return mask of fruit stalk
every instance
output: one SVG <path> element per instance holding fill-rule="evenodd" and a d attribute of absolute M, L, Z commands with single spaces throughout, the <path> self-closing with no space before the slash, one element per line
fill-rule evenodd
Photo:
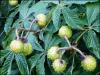
<path fill-rule="evenodd" d="M 60 50 L 68 50 L 72 49 L 72 45 L 71 47 L 62 47 L 58 49 Z"/>
<path fill-rule="evenodd" d="M 65 38 L 69 46 L 70 47 L 65 50 L 71 49 L 71 48 L 75 50 L 79 53 L 85 58 L 86 56 L 77 48 L 73 46 L 72 47 L 67 37 L 65 35 L 64 39 Z M 87 31 L 85 31 L 82 35 L 86 32 Z"/>
<path fill-rule="evenodd" d="M 71 46 L 71 45 L 67 37 L 66 36 L 64 37 L 67 42 L 70 48 Z"/>
<path fill-rule="evenodd" d="M 73 46 L 69 46 L 71 47 L 62 47 L 58 49 L 63 50 L 67 50 L 74 49 L 75 50 L 81 55 L 85 58 L 86 56 L 81 52 L 82 51 L 77 48 Z"/>
<path fill-rule="evenodd" d="M 81 55 L 85 58 L 86 56 L 77 48 L 73 46 L 71 47 L 75 50 Z"/>

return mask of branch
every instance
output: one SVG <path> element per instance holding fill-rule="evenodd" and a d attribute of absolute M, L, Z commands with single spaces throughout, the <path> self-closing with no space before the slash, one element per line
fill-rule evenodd
<path fill-rule="evenodd" d="M 77 48 L 73 46 L 71 47 L 75 50 L 81 55 L 85 58 L 86 56 L 81 52 L 82 51 Z"/>
<path fill-rule="evenodd" d="M 65 51 L 72 49 L 73 49 L 85 58 L 86 56 L 81 52 L 82 51 L 77 48 L 73 46 L 69 46 L 71 47 L 62 47 L 58 49 L 61 50 L 67 50 Z"/>

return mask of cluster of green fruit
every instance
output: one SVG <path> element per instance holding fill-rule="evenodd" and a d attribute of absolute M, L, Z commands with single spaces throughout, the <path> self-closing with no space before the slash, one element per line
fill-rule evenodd
<path fill-rule="evenodd" d="M 32 44 L 30 43 L 24 43 L 23 41 L 19 40 L 13 40 L 10 45 L 11 51 L 13 51 L 15 53 L 22 53 L 26 56 L 31 54 L 33 49 L 32 48 Z"/>
<path fill-rule="evenodd" d="M 21 40 L 21 39 L 17 40 L 13 40 L 10 45 L 11 50 L 15 53 L 23 53 L 24 55 L 28 55 L 32 53 L 32 47 L 31 43 L 25 43 L 22 41 Z M 38 14 L 36 17 L 37 22 L 40 27 L 42 27 L 46 25 L 46 16 L 43 14 Z"/>
<path fill-rule="evenodd" d="M 68 63 L 65 62 L 67 61 L 60 59 L 61 53 L 61 49 L 60 51 L 58 46 L 54 46 L 52 47 L 48 50 L 47 55 L 48 59 L 52 60 L 53 62 L 52 66 L 54 70 L 58 73 L 63 73 L 65 70 Z M 81 66 L 82 66 L 84 70 L 89 71 L 93 71 L 96 67 L 96 60 L 93 56 L 89 55 L 85 57 L 81 62 Z"/>
<path fill-rule="evenodd" d="M 52 60 L 53 62 L 52 66 L 57 73 L 63 73 L 66 68 L 67 64 L 65 61 L 65 60 L 60 59 L 61 53 L 58 46 L 54 46 L 52 47 L 48 50 L 47 55 L 48 59 Z"/>
<path fill-rule="evenodd" d="M 64 72 L 66 68 L 68 63 L 64 60 L 62 59 L 61 58 L 61 51 L 59 47 L 57 46 L 53 46 L 48 50 L 47 54 L 47 58 L 52 61 L 53 61 L 52 66 L 55 71 L 55 72 L 59 73 L 63 73 Z M 93 56 L 89 55 L 87 55 L 81 62 L 81 66 L 82 66 L 84 70 L 89 71 L 93 71 L 96 67 L 96 60 Z M 59 30 L 58 35 L 59 33 L 60 38 L 61 37 L 67 36 L 65 37 L 70 38 L 72 35 L 72 30 L 67 26 L 62 26 Z"/>

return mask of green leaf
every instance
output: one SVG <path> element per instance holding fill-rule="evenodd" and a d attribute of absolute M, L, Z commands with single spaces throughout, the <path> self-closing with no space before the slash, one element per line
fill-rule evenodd
<path fill-rule="evenodd" d="M 8 57 L 6 59 L 2 68 L 1 67 L 0 75 L 5 75 L 10 72 L 9 71 L 9 70 L 12 64 L 12 62 L 14 58 L 14 54 L 12 53 L 10 53 Z"/>
<path fill-rule="evenodd" d="M 36 67 L 36 71 L 38 75 L 45 75 L 45 69 L 44 65 L 45 59 L 45 55 L 43 55 L 38 61 Z"/>
<path fill-rule="evenodd" d="M 15 31 L 10 31 L 12 32 L 9 32 L 3 40 L 2 43 L 4 49 L 9 46 L 9 45 L 13 39 L 15 39 L 16 36 Z"/>
<path fill-rule="evenodd" d="M 28 37 L 28 40 L 31 44 L 32 42 L 33 49 L 40 51 L 43 51 L 44 50 L 39 43 L 36 36 L 34 36 L 31 32 Z"/>
<path fill-rule="evenodd" d="M 46 50 L 52 46 L 57 45 L 61 42 L 62 39 L 56 35 L 54 37 L 53 33 L 47 32 L 49 33 L 44 33 L 43 38 L 43 39 L 45 46 L 45 50 Z"/>
<path fill-rule="evenodd" d="M 10 52 L 10 50 L 0 50 L 0 59 L 3 58 L 5 58 Z"/>
<path fill-rule="evenodd" d="M 86 45 L 90 51 L 91 52 L 96 55 L 96 57 L 100 59 L 100 42 L 96 35 L 97 34 L 93 31 L 91 30 L 89 31 L 83 35 L 83 38 L 86 44 Z"/>
<path fill-rule="evenodd" d="M 15 57 L 18 67 L 19 70 L 22 75 L 29 75 L 29 70 L 28 65 L 26 61 L 25 56 L 22 54 L 16 54 Z"/>
<path fill-rule="evenodd" d="M 10 50 L 0 50 L 0 67 L 3 63 L 4 61 L 4 57 L 5 58 L 10 54 Z"/>
<path fill-rule="evenodd" d="M 55 33 L 57 30 L 53 23 L 51 23 L 52 18 L 52 14 L 55 9 L 56 8 L 52 8 L 47 15 L 47 26 L 45 30 L 46 31 L 50 32 Z"/>
<path fill-rule="evenodd" d="M 99 34 L 100 32 L 100 26 L 94 26 L 94 28 L 93 26 L 94 30 L 98 32 Z"/>
<path fill-rule="evenodd" d="M 25 30 L 27 28 L 28 29 L 29 28 L 31 23 L 26 19 L 24 20 L 24 24 Z"/>
<path fill-rule="evenodd" d="M 20 28 L 20 23 L 22 19 L 17 19 L 13 24 L 12 28 L 13 27 L 16 28 Z"/>
<path fill-rule="evenodd" d="M 34 54 L 36 55 L 32 56 L 28 59 L 28 63 L 30 66 L 30 74 L 32 70 L 35 66 L 36 66 L 37 62 L 41 56 L 43 54 Z"/>
<path fill-rule="evenodd" d="M 57 36 L 53 36 L 52 40 L 50 41 L 48 49 L 49 48 L 52 46 L 55 46 L 59 44 L 61 41 L 62 43 L 62 39 L 56 35 Z"/>
<path fill-rule="evenodd" d="M 100 33 L 100 23 L 99 19 L 97 20 L 96 20 L 92 27 L 96 32 Z"/>
<path fill-rule="evenodd" d="M 59 24 L 61 11 L 61 6 L 59 5 L 58 4 L 52 14 L 52 18 L 54 26 L 55 26 L 56 30 L 60 29 L 59 28 L 60 22 Z"/>
<path fill-rule="evenodd" d="M 21 5 L 20 3 L 19 11 L 21 15 L 24 19 L 27 17 L 28 17 L 27 14 L 29 9 L 29 5 L 31 2 L 31 0 L 27 1 L 22 1 Z"/>
<path fill-rule="evenodd" d="M 6 33 L 9 32 L 10 29 L 8 28 L 10 28 L 12 24 L 14 19 L 13 19 L 18 12 L 18 9 L 15 10 L 15 11 L 10 14 L 5 23 L 4 29 Z"/>
<path fill-rule="evenodd" d="M 90 24 L 100 15 L 98 15 L 100 12 L 99 10 L 100 8 L 99 4 L 100 5 L 99 3 L 94 3 L 96 4 L 87 4 L 86 7 L 87 8 L 86 11 L 88 23 L 88 25 L 92 25 Z M 99 18 L 98 17 L 98 19 L 99 19 Z"/>
<path fill-rule="evenodd" d="M 30 14 L 35 13 L 46 13 L 47 12 L 46 8 L 47 10 L 48 3 L 47 2 L 43 2 L 41 1 L 37 3 L 31 7 L 30 8 L 27 15 L 29 16 Z"/>
<path fill-rule="evenodd" d="M 85 21 L 80 20 L 78 16 L 77 15 L 77 9 L 71 10 L 68 8 L 64 7 L 62 11 L 64 18 L 67 24 L 74 29 L 78 29 L 81 30 L 83 29 L 83 27 L 86 23 L 83 22 Z"/>
<path fill-rule="evenodd" d="M 49 24 L 52 19 L 52 14 L 55 9 L 56 8 L 52 8 L 51 11 L 50 9 L 47 15 L 46 14 L 47 18 L 46 16 L 47 21 L 46 21 L 48 26 L 48 24 Z"/>
<path fill-rule="evenodd" d="M 45 46 L 45 50 L 48 49 L 48 46 L 52 38 L 52 35 L 54 34 L 50 33 L 46 33 L 42 36 L 44 36 L 43 39 Z"/>

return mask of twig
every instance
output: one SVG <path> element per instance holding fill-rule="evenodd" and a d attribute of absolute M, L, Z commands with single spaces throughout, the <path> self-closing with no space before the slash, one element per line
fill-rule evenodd
<path fill-rule="evenodd" d="M 77 48 L 73 46 L 69 46 L 71 47 L 62 47 L 58 49 L 61 50 L 68 50 L 73 49 L 85 58 L 86 56 L 81 52 L 82 51 Z"/>
<path fill-rule="evenodd" d="M 31 29 L 19 28 L 18 29 L 19 31 L 23 31 L 30 32 L 37 33 L 41 31 L 45 30 L 45 28 L 42 29 L 37 31 Z M 8 28 L 16 29 L 17 28 L 11 27 Z"/>
<path fill-rule="evenodd" d="M 33 29 L 32 28 L 33 23 L 37 21 L 36 19 L 33 19 L 30 25 L 29 30 Z M 30 32 L 31 31 L 28 31 L 25 37 L 26 38 L 27 38 Z"/>
<path fill-rule="evenodd" d="M 23 37 L 24 31 L 22 31 L 21 35 L 21 39 Z"/>
<path fill-rule="evenodd" d="M 20 28 L 17 30 L 25 31 L 32 32 L 36 32 L 34 30 L 22 28 Z"/>

